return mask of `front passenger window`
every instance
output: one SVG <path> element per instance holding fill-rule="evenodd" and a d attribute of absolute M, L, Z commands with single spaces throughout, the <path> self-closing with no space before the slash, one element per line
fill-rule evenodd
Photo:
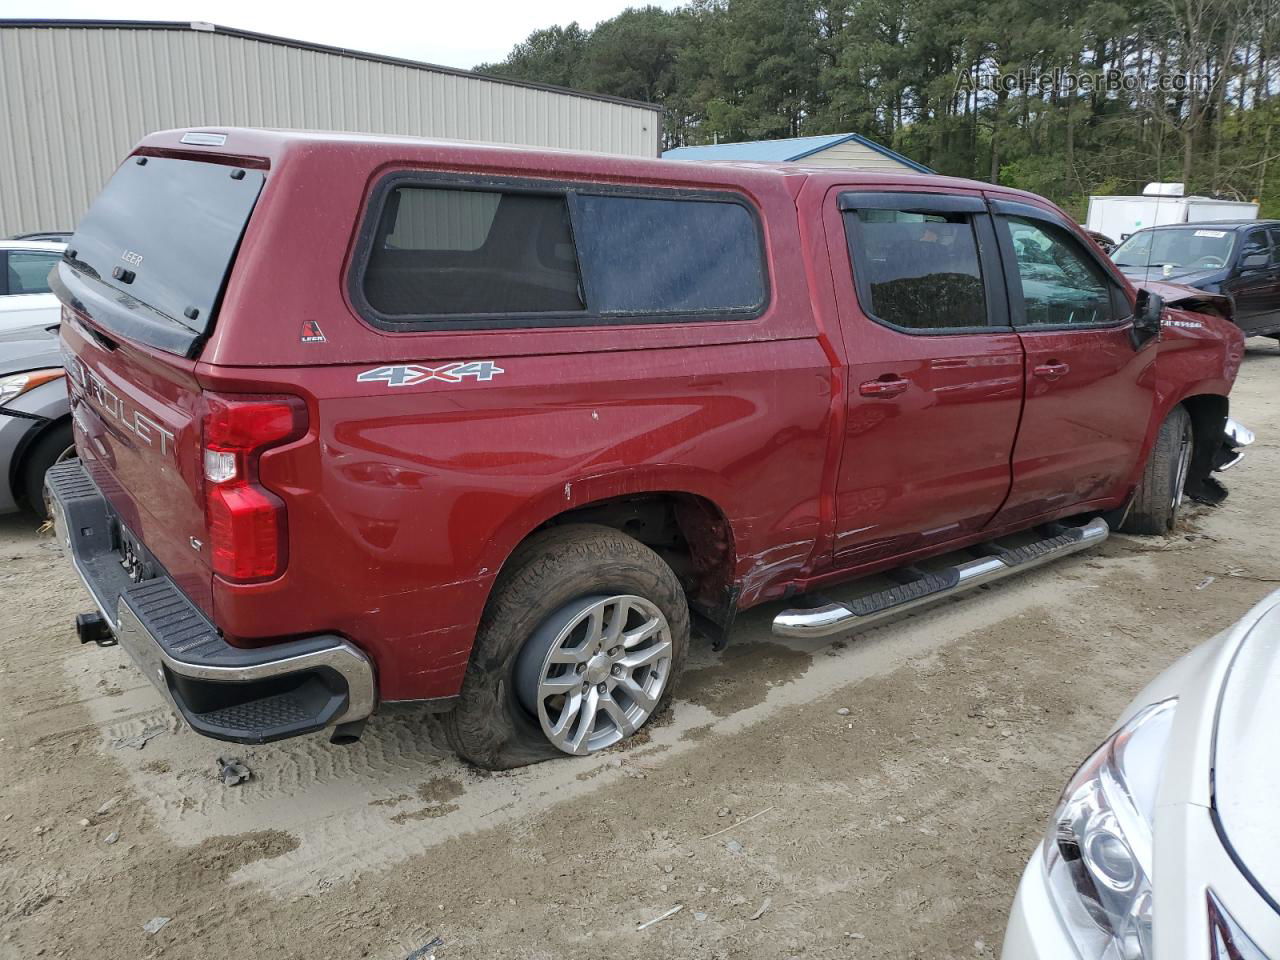
<path fill-rule="evenodd" d="M 1108 323 L 1114 320 L 1110 287 L 1101 270 L 1065 231 L 1038 221 L 1009 216 L 1006 220 L 1016 261 L 1024 304 L 1022 324 L 1038 326 L 1070 326 Z"/>

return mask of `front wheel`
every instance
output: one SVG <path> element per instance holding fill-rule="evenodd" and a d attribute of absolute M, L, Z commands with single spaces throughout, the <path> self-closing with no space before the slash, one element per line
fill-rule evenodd
<path fill-rule="evenodd" d="M 1160 535 L 1166 534 L 1173 529 L 1183 497 L 1194 448 L 1194 435 L 1191 419 L 1185 408 L 1177 406 L 1161 426 L 1130 508 L 1121 528 L 1126 533 Z"/>
<path fill-rule="evenodd" d="M 675 573 L 652 549 L 611 528 L 584 523 L 546 529 L 521 546 L 503 570 L 482 618 L 458 704 L 444 722 L 452 747 L 469 762 L 487 769 L 508 769 L 563 755 L 588 755 L 616 744 L 643 727 L 666 702 L 683 665 L 690 631 L 687 603 Z"/>

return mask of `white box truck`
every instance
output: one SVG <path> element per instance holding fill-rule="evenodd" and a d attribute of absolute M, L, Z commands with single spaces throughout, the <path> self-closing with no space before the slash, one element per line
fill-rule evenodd
<path fill-rule="evenodd" d="M 1207 197 L 1183 196 L 1183 183 L 1153 183 L 1147 185 L 1142 196 L 1090 196 L 1085 228 L 1105 235 L 1118 243 L 1141 228 L 1166 224 L 1211 221 L 1237 221 L 1257 219 L 1258 204 L 1253 202 L 1222 200 Z"/>

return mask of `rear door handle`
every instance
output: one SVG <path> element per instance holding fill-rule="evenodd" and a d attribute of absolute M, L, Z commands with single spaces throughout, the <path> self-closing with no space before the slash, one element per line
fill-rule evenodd
<path fill-rule="evenodd" d="M 1053 380 L 1065 375 L 1071 370 L 1069 364 L 1055 361 L 1039 365 L 1033 368 L 1034 375 L 1048 379 Z"/>
<path fill-rule="evenodd" d="M 864 382 L 859 387 L 860 396 L 874 398 L 889 398 L 897 396 L 905 392 L 910 386 L 912 382 L 907 379 L 891 375 L 887 375 L 878 379 Z"/>

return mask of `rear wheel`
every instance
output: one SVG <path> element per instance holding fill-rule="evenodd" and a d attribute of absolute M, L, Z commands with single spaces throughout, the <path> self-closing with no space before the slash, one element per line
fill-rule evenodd
<path fill-rule="evenodd" d="M 1194 448 L 1194 436 L 1191 419 L 1185 408 L 1178 406 L 1162 424 L 1127 516 L 1121 528 L 1126 533 L 1161 535 L 1172 531 L 1182 501 Z"/>
<path fill-rule="evenodd" d="M 42 521 L 49 518 L 44 496 L 44 474 L 54 465 L 76 456 L 70 422 L 56 424 L 38 438 L 24 456 L 20 470 L 22 495 L 29 511 Z"/>
<path fill-rule="evenodd" d="M 576 523 L 543 531 L 519 548 L 501 575 L 481 621 L 458 706 L 444 720 L 452 747 L 469 762 L 488 769 L 507 769 L 563 755 L 586 755 L 612 746 L 639 730 L 666 703 L 683 664 L 689 636 L 689 615 L 683 591 L 671 568 L 651 549 L 612 528 Z"/>

